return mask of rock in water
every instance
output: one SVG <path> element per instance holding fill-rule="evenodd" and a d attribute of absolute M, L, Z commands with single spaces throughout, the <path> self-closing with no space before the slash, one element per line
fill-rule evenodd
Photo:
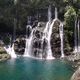
<path fill-rule="evenodd" d="M 57 19 L 54 23 L 52 30 L 51 39 L 50 44 L 51 42 L 51 49 L 54 57 L 55 55 L 56 59 L 58 57 L 60 57 L 61 53 L 61 44 L 60 46 L 61 42 L 60 38 L 59 29 L 60 21 L 58 20 Z"/>

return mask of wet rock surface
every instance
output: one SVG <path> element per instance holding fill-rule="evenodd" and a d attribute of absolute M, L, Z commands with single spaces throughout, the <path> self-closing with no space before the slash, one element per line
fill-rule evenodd
<path fill-rule="evenodd" d="M 42 35 L 43 35 L 42 31 L 41 31 L 37 29 L 36 29 L 33 35 L 32 47 L 32 51 L 34 56 L 39 57 L 42 55 Z"/>
<path fill-rule="evenodd" d="M 53 55 L 53 56 L 57 58 L 58 57 L 60 57 L 61 53 L 61 44 L 60 46 L 61 42 L 60 38 L 59 29 L 60 21 L 58 20 L 57 19 L 54 23 L 52 30 L 51 39 L 50 44 L 51 42 L 51 48 Z"/>
<path fill-rule="evenodd" d="M 44 46 L 42 45 L 45 45 L 43 39 L 42 39 L 44 34 L 43 31 L 45 27 L 45 23 L 39 22 L 37 28 L 35 28 L 33 34 L 32 47 L 32 54 L 33 56 L 41 58 L 46 57 L 45 51 L 44 50 Z"/>
<path fill-rule="evenodd" d="M 26 45 L 25 41 L 26 42 L 24 37 L 20 38 L 17 38 L 14 43 L 14 49 L 16 53 L 16 54 L 21 55 L 23 55 L 25 50 L 25 43 Z"/>

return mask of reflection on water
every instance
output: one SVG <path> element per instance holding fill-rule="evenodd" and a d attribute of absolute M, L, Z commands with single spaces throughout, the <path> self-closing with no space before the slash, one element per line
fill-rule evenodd
<path fill-rule="evenodd" d="M 17 59 L 13 59 L 6 62 L 0 63 L 0 80 L 70 80 L 70 76 L 71 77 L 73 73 L 73 69 L 70 64 L 66 61 L 57 60 L 47 61 L 43 60 L 42 62 L 42 60 L 38 60 L 26 58 L 19 58 Z"/>

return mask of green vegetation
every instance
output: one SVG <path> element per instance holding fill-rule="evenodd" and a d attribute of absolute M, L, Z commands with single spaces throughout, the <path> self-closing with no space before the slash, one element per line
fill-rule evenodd
<path fill-rule="evenodd" d="M 16 24 L 17 24 L 16 28 L 17 32 L 20 32 L 25 31 L 25 27 L 27 22 L 27 17 L 32 15 L 36 16 L 34 15 L 38 15 L 36 14 L 40 9 L 44 9 L 45 11 L 46 7 L 47 9 L 50 4 L 52 7 L 55 6 L 57 7 L 61 15 L 59 15 L 61 19 L 63 15 L 64 17 L 65 12 L 66 14 L 65 19 L 65 21 L 67 21 L 66 19 L 68 19 L 67 16 L 68 18 L 71 14 L 70 20 L 72 16 L 72 15 L 76 14 L 72 12 L 75 11 L 76 11 L 76 13 L 79 17 L 80 15 L 80 7 L 79 3 L 80 5 L 80 0 L 17 0 L 17 2 L 18 3 L 14 4 L 14 0 L 0 0 L 0 28 L 1 26 L 0 32 L 10 32 L 12 33 L 14 25 L 14 18 L 18 19 L 17 20 Z M 69 8 L 66 7 L 70 6 Z M 72 7 L 73 9 L 71 12 Z M 69 15 L 69 16 L 66 15 L 70 14 Z M 67 10 L 65 9 L 67 8 Z"/>
<path fill-rule="evenodd" d="M 65 18 L 65 34 L 67 35 L 68 43 L 70 43 L 72 44 L 68 46 L 73 47 L 74 43 L 74 39 L 73 41 L 74 37 L 74 30 L 75 26 L 76 14 L 77 16 L 76 12 L 72 6 L 68 6 L 68 7 L 64 16 Z"/>

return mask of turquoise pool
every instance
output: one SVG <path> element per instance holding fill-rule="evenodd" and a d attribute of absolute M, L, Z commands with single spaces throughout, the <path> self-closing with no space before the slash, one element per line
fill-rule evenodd
<path fill-rule="evenodd" d="M 38 60 L 27 58 L 16 58 L 18 59 L 13 59 L 9 60 L 6 62 L 1 62 L 0 65 L 0 80 L 70 80 L 71 77 L 74 71 L 71 64 L 70 63 L 70 62 L 62 60 L 52 60 L 48 61 L 42 60 Z"/>

